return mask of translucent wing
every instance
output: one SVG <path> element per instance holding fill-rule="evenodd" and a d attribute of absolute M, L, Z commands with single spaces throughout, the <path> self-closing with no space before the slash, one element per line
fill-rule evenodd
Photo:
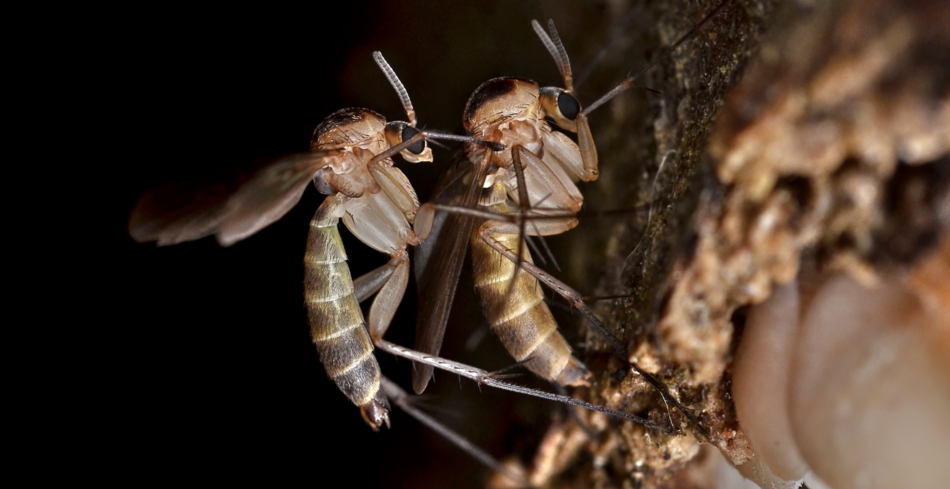
<path fill-rule="evenodd" d="M 432 232 L 426 241 L 416 248 L 415 259 L 420 306 L 416 329 L 415 350 L 432 355 L 439 353 L 452 304 L 474 223 L 472 216 L 439 212 L 436 217 Z M 449 172 L 443 179 L 433 201 L 437 203 L 475 208 L 484 185 L 485 173 L 479 166 L 462 162 L 461 172 Z M 429 365 L 415 364 L 413 372 L 413 389 L 418 394 L 423 393 L 434 369 Z"/>
<path fill-rule="evenodd" d="M 472 184 L 474 169 L 465 157 L 460 151 L 453 164 L 442 174 L 430 201 L 431 203 L 459 206 L 463 206 Z M 427 274 L 428 264 L 434 250 L 442 235 L 447 235 L 448 231 L 442 232 L 447 227 L 446 220 L 451 214 L 444 212 L 437 212 L 428 238 L 422 243 L 414 248 L 414 267 L 417 281 L 421 283 Z"/>
<path fill-rule="evenodd" d="M 299 201 L 308 183 L 323 164 L 324 152 L 305 152 L 282 157 L 246 177 L 247 173 L 236 172 L 226 175 L 177 180 L 154 188 L 141 197 L 133 209 L 129 223 L 129 234 L 138 242 L 156 241 L 159 246 L 170 245 L 214 235 L 222 246 L 228 246 L 255 233 L 280 218 Z"/>

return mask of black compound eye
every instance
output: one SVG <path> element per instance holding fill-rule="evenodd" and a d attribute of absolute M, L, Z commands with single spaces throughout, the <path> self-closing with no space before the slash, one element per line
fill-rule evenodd
<path fill-rule="evenodd" d="M 325 176 L 333 171 L 326 168 L 322 168 L 314 175 L 313 180 L 315 186 L 320 193 L 324 195 L 334 195 L 338 191 L 331 185 L 327 182 Z"/>
<path fill-rule="evenodd" d="M 564 117 L 569 120 L 575 120 L 580 111 L 580 106 L 577 100 L 570 94 L 566 92 L 561 92 L 558 96 L 557 102 L 559 110 Z"/>
<path fill-rule="evenodd" d="M 425 140 L 422 140 L 409 146 L 407 149 L 410 153 L 418 155 L 422 153 L 426 149 L 426 144 Z M 407 125 L 403 129 L 401 135 L 403 142 L 407 141 L 420 132 L 413 127 Z"/>

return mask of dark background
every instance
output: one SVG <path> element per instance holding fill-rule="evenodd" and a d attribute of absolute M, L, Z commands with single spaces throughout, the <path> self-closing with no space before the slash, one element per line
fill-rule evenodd
<path fill-rule="evenodd" d="M 376 434 L 366 427 L 358 412 L 326 377 L 310 341 L 302 297 L 302 260 L 309 219 L 323 197 L 309 188 L 299 205 L 277 223 L 231 248 L 221 248 L 211 239 L 164 248 L 134 243 L 126 234 L 127 215 L 140 194 L 160 183 L 218 166 L 223 168 L 258 158 L 306 150 L 314 127 L 328 114 L 345 106 L 369 107 L 390 119 L 404 119 L 398 98 L 372 60 L 370 52 L 380 49 L 406 86 L 423 127 L 457 132 L 464 103 L 475 86 L 494 76 L 518 75 L 549 85 L 562 84 L 555 65 L 530 27 L 530 19 L 554 19 L 579 76 L 602 49 L 629 53 L 629 68 L 640 67 L 645 53 L 633 46 L 614 46 L 606 26 L 610 16 L 627 15 L 627 6 L 595 3 L 475 2 L 458 5 L 439 2 L 355 2 L 328 8 L 313 6 L 305 10 L 157 10 L 122 13 L 126 21 L 90 32 L 106 65 L 101 85 L 115 109 L 103 154 L 111 179 L 124 182 L 120 189 L 110 185 L 109 244 L 117 289 L 103 294 L 104 320 L 96 331 L 101 353 L 96 355 L 104 402 L 92 403 L 97 424 L 116 451 L 105 456 L 111 469 L 141 480 L 225 482 L 301 479 L 328 486 L 331 472 L 359 486 L 422 487 L 476 487 L 485 485 L 489 472 L 397 409 L 392 416 L 393 428 Z M 506 393 L 491 391 L 439 371 L 424 400 L 436 416 L 497 457 L 529 457 L 557 407 Z M 464 343 L 486 325 L 475 305 L 469 279 L 464 276 L 442 354 L 490 370 L 511 363 L 492 335 L 470 350 Z M 397 159 L 425 201 L 436 178 L 453 157 L 450 151 L 436 149 L 436 163 L 411 166 Z M 416 300 L 413 285 L 386 338 L 399 344 L 412 345 Z M 354 278 L 387 260 L 353 239 L 342 227 Z M 582 103 L 592 101 L 626 74 L 626 70 L 598 69 L 578 92 Z M 377 353 L 384 373 L 408 389 L 411 364 Z M 566 337 L 577 339 L 577 321 L 561 315 Z M 644 18 L 633 16 L 624 25 L 641 29 Z M 544 384 L 526 375 L 519 381 L 544 388 Z"/>

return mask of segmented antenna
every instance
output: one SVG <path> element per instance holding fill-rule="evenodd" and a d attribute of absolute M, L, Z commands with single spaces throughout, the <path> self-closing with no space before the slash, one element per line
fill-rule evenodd
<path fill-rule="evenodd" d="M 416 127 L 416 116 L 407 91 L 394 71 L 379 51 L 375 51 L 372 56 L 398 94 L 408 117 L 410 126 Z"/>
<path fill-rule="evenodd" d="M 536 20 L 532 20 L 532 27 L 557 64 L 559 70 L 563 77 L 563 69 L 558 53 L 557 49 L 553 42 L 541 26 Z"/>
<path fill-rule="evenodd" d="M 548 28 L 551 38 L 559 53 L 561 66 L 563 66 L 561 70 L 564 78 L 565 88 L 567 92 L 572 92 L 573 78 L 570 63 L 566 50 L 557 32 L 552 19 L 549 19 L 548 24 Z"/>
<path fill-rule="evenodd" d="M 568 56 L 564 47 L 554 27 L 553 20 L 549 20 L 548 25 L 551 35 L 550 37 L 536 20 L 532 20 L 532 27 L 555 61 L 564 81 L 566 91 L 571 93 L 573 81 L 571 68 Z"/>

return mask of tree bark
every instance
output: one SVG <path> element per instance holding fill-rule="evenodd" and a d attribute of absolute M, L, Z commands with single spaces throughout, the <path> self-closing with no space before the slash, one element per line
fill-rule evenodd
<path fill-rule="evenodd" d="M 648 202 L 648 210 L 609 220 L 600 217 L 588 232 L 574 232 L 571 250 L 600 250 L 572 255 L 571 270 L 580 286 L 604 296 L 627 295 L 621 300 L 599 302 L 598 310 L 610 329 L 627 344 L 633 362 L 658 376 L 701 422 L 701 430 L 674 411 L 673 421 L 687 438 L 658 436 L 644 429 L 581 415 L 592 425 L 606 430 L 598 441 L 565 444 L 579 429 L 568 423 L 552 426 L 535 464 L 555 487 L 709 487 L 709 464 L 694 460 L 702 442 L 715 446 L 735 465 L 744 463 L 754 455 L 735 414 L 730 395 L 730 361 L 740 338 L 745 307 L 766 300 L 775 284 L 842 271 L 866 283 L 907 270 L 936 246 L 950 221 L 950 107 L 948 8 L 935 2 L 893 2 L 856 0 L 818 3 L 732 2 L 693 38 L 648 72 L 642 83 L 658 92 L 621 98 L 595 116 L 602 175 L 587 201 L 593 209 L 635 208 Z M 613 376 L 621 364 L 596 333 L 588 332 L 589 361 L 597 380 L 589 396 L 608 405 L 649 414 L 652 421 L 663 422 L 669 409 L 643 379 Z M 707 1 L 700 6 L 671 3 L 646 5 L 642 17 L 652 19 L 651 29 L 625 29 L 623 44 L 645 46 L 655 55 L 716 5 Z M 564 446 L 555 451 L 545 443 Z"/>

